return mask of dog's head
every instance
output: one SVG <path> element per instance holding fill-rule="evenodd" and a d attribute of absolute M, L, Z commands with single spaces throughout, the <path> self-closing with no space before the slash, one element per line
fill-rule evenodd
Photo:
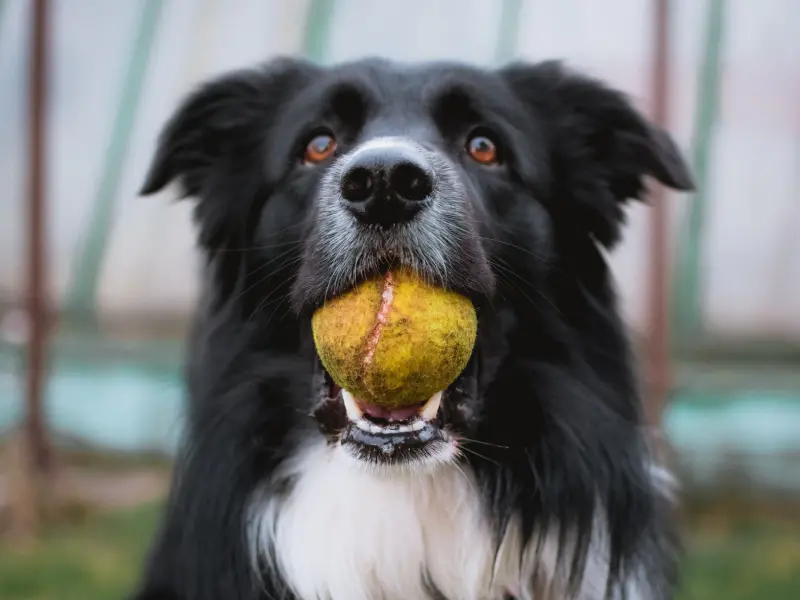
<path fill-rule="evenodd" d="M 471 297 L 480 314 L 477 349 L 465 372 L 443 394 L 439 408 L 419 427 L 419 415 L 397 414 L 344 403 L 340 391 L 321 370 L 310 406 L 326 433 L 357 459 L 387 463 L 415 460 L 435 462 L 450 458 L 460 439 L 479 437 L 513 445 L 535 436 L 537 410 L 529 398 L 506 398 L 515 391 L 506 366 L 508 355 L 529 363 L 587 365 L 597 374 L 624 379 L 623 375 L 604 372 L 607 353 L 597 352 L 597 340 L 607 329 L 609 345 L 617 344 L 616 315 L 599 246 L 611 247 L 619 240 L 625 202 L 645 194 L 644 176 L 651 176 L 676 189 L 690 189 L 692 180 L 669 136 L 645 120 L 621 94 L 552 62 L 486 70 L 451 64 L 412 66 L 365 60 L 328 69 L 285 58 L 258 69 L 234 73 L 203 86 L 187 99 L 166 127 L 142 192 L 151 194 L 177 179 L 186 195 L 196 197 L 200 242 L 207 254 L 213 280 L 211 306 L 224 307 L 244 328 L 261 327 L 264 342 L 294 353 L 311 352 L 309 315 L 329 298 L 390 267 L 404 265 L 441 286 Z M 500 437 L 493 417 L 505 410 L 504 435 Z M 482 402 L 492 393 L 500 398 L 487 407 Z M 369 427 L 356 427 L 359 418 L 366 418 Z M 620 404 L 618 412 L 637 410 Z"/>

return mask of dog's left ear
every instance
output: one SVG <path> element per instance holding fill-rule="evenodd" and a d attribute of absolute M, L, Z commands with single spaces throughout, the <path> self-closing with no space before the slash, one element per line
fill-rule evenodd
<path fill-rule="evenodd" d="M 549 141 L 554 190 L 553 197 L 554 209 L 609 249 L 619 240 L 621 226 L 624 220 L 623 203 L 632 198 L 642 199 L 645 189 L 643 178 L 648 175 L 675 189 L 692 190 L 694 186 L 691 174 L 672 138 L 664 131 L 647 121 L 631 104 L 623 94 L 587 77 L 573 73 L 557 62 L 547 62 L 534 65 L 512 65 L 502 70 L 501 74 L 535 119 L 542 124 Z"/>

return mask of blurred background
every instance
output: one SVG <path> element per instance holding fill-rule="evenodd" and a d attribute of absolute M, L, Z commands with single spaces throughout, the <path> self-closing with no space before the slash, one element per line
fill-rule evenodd
<path fill-rule="evenodd" d="M 642 110 L 671 130 L 691 161 L 700 188 L 690 196 L 654 191 L 655 210 L 633 206 L 626 241 L 612 256 L 625 311 L 643 361 L 648 419 L 663 431 L 664 448 L 684 487 L 682 512 L 687 548 L 681 599 L 782 600 L 800 596 L 800 0 L 338 0 L 0 0 L 0 599 L 120 599 L 135 578 L 158 515 L 181 425 L 183 340 L 198 292 L 198 264 L 188 202 L 176 203 L 170 192 L 148 199 L 136 197 L 159 129 L 181 96 L 206 77 L 282 54 L 298 54 L 326 64 L 372 54 L 410 61 L 443 58 L 492 65 L 518 59 L 560 58 L 625 90 Z"/>

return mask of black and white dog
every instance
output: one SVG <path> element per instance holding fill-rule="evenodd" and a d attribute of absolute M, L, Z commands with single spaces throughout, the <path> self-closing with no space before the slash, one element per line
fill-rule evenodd
<path fill-rule="evenodd" d="M 692 189 L 691 177 L 670 136 L 646 121 L 620 93 L 552 62 L 487 70 L 454 64 L 403 65 L 372 59 L 327 68 L 282 58 L 261 68 L 232 73 L 202 86 L 184 101 L 164 130 L 142 193 L 152 194 L 174 181 L 195 200 L 199 242 L 207 259 L 207 284 L 190 347 L 188 428 L 164 521 L 136 598 L 140 600 L 544 600 L 620 598 L 659 600 L 673 597 L 678 553 L 670 506 L 670 480 L 651 458 L 642 429 L 641 407 L 629 345 L 617 308 L 605 251 L 619 241 L 626 201 L 645 194 L 645 175 L 681 190 Z M 411 412 L 378 411 L 337 388 L 318 362 L 310 331 L 310 314 L 327 299 L 393 266 L 404 266 L 473 300 L 479 315 L 478 339 L 471 362 L 452 386 Z"/>

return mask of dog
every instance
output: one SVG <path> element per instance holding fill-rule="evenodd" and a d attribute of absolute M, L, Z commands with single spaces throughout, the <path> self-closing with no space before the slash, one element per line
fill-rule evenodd
<path fill-rule="evenodd" d="M 646 436 L 632 350 L 619 313 L 606 253 L 620 240 L 627 202 L 645 197 L 648 176 L 676 190 L 692 190 L 693 179 L 671 136 L 642 116 L 622 93 L 557 61 L 512 64 L 493 70 L 452 63 L 407 64 L 371 58 L 327 67 L 286 57 L 208 81 L 185 98 L 161 133 L 141 194 L 152 194 L 174 182 L 193 201 L 206 282 L 189 343 L 186 431 L 163 521 L 134 597 L 138 600 L 600 600 L 665 600 L 673 597 L 681 549 L 674 521 L 674 482 L 658 462 Z M 470 362 L 452 385 L 408 413 L 367 406 L 331 381 L 316 353 L 310 324 L 313 311 L 360 282 L 399 267 L 413 270 L 427 281 L 470 298 L 478 314 L 478 335 Z"/>

